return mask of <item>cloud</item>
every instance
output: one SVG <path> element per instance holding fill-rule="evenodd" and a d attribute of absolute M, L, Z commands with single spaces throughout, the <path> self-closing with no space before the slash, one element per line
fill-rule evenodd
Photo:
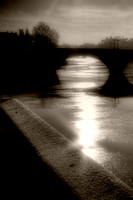
<path fill-rule="evenodd" d="M 101 8 L 111 9 L 114 8 L 120 9 L 131 8 L 132 5 L 133 7 L 133 1 L 131 0 L 66 0 L 62 1 L 62 4 L 66 6 L 77 7 L 75 6 L 79 7 L 83 6 L 85 7 L 87 6 L 91 8 L 93 7 L 97 8 L 96 7 L 100 9 Z"/>
<path fill-rule="evenodd" d="M 27 0 L 29 1 L 25 0 L 4 0 L 6 1 L 2 0 L 4 1 L 0 1 L 0 12 L 4 13 L 5 14 L 9 12 L 13 12 L 20 11 L 26 13 L 30 13 L 41 10 L 41 9 L 45 9 L 45 10 L 50 6 L 51 6 L 52 3 L 53 5 L 53 1 L 51 0 Z"/>
<path fill-rule="evenodd" d="M 126 11 L 114 9 L 106 9 L 103 7 L 99 9 L 96 8 L 98 7 L 93 8 L 87 7 L 69 7 L 63 4 L 54 7 L 54 9 L 50 12 L 40 12 L 39 19 L 48 23 L 60 33 L 60 42 L 76 43 L 80 43 L 90 41 L 94 42 L 98 42 L 99 40 L 104 38 L 105 36 L 124 35 L 128 37 L 131 28 L 133 24 L 131 19 L 133 19 L 132 11 Z"/>
<path fill-rule="evenodd" d="M 60 36 L 60 42 L 76 43 L 80 43 L 89 41 L 96 42 L 106 36 L 114 35 L 118 34 L 127 36 L 131 35 L 131 31 L 133 28 L 133 14 L 131 9 L 133 4 L 133 1 L 129 0 L 82 0 L 27 0 L 11 0 L 6 0 L 4 4 L 0 3 L 0 23 L 2 24 L 0 28 L 1 30 L 4 26 L 7 27 L 12 27 L 12 29 L 19 28 L 25 28 L 27 25 L 31 30 L 34 25 L 40 21 L 43 21 L 47 23 L 59 32 Z"/>
<path fill-rule="evenodd" d="M 131 0 L 91 0 L 44 0 L 22 0 L 1 0 L 0 3 L 0 10 L 3 11 L 8 12 L 12 10 L 13 11 L 19 10 L 23 12 L 33 12 L 41 10 L 45 10 L 50 9 L 50 7 L 54 8 L 55 7 L 60 7 L 60 5 L 63 9 L 63 7 L 67 9 L 68 8 L 76 9 L 79 8 L 94 8 L 101 9 L 105 8 L 110 10 L 111 9 L 121 9 L 123 10 L 128 9 L 132 9 L 133 3 L 133 1 Z"/>
<path fill-rule="evenodd" d="M 47 18 L 47 20 L 50 20 L 51 25 L 52 23 L 52 18 L 56 21 L 57 18 L 58 28 L 59 31 L 64 33 L 64 37 L 65 39 L 65 35 L 69 36 L 70 42 L 70 43 L 75 41 L 79 43 L 83 42 L 83 40 L 89 41 L 96 42 L 106 36 L 114 36 L 119 35 L 127 37 L 131 37 L 131 30 L 133 26 L 133 16 L 132 11 L 128 11 L 128 12 L 120 10 L 110 9 L 110 10 L 102 8 L 103 9 L 92 9 L 87 7 L 85 8 L 72 9 L 72 8 L 67 9 L 67 7 L 64 9 L 60 7 L 56 13 L 52 13 L 54 14 Z M 75 39 L 71 36 L 75 36 Z M 77 36 L 78 39 L 76 39 Z"/>

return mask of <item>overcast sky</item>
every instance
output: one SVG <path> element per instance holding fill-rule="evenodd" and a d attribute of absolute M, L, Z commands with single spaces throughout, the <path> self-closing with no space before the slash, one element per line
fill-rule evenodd
<path fill-rule="evenodd" d="M 11 30 L 16 31 L 21 28 L 25 29 L 28 27 L 31 31 L 33 26 L 37 24 L 40 21 L 46 22 L 59 33 L 60 37 L 60 43 L 77 44 L 85 43 L 89 42 L 96 43 L 102 39 L 108 36 L 122 36 L 126 37 L 133 38 L 133 0 L 0 0 L 0 31 Z"/>

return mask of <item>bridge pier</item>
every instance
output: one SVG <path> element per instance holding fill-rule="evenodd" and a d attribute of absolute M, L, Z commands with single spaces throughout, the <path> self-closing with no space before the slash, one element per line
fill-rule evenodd
<path fill-rule="evenodd" d="M 133 94 L 133 85 L 130 83 L 128 81 L 122 72 L 118 72 L 120 73 L 110 73 L 109 77 L 105 84 L 102 87 L 100 91 L 101 92 L 108 95 L 113 96 L 123 96 Z"/>
<path fill-rule="evenodd" d="M 123 72 L 125 68 L 128 63 L 128 60 L 126 56 L 122 55 L 122 51 L 121 53 L 118 49 L 116 50 L 115 48 L 114 52 L 106 57 L 102 58 L 103 63 L 105 63 L 105 64 L 109 70 L 109 76 L 107 81 L 103 86 L 101 89 L 101 92 L 107 94 L 111 96 L 123 96 L 133 94 L 133 85 L 128 81 Z"/>

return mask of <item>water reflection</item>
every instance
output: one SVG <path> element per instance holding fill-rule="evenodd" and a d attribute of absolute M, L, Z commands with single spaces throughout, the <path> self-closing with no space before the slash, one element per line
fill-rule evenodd
<path fill-rule="evenodd" d="M 133 141 L 133 97 L 116 98 L 100 96 L 94 89 L 103 85 L 108 77 L 108 70 L 99 60 L 89 57 L 77 56 L 68 58 L 67 64 L 58 70 L 57 73 L 61 83 L 54 88 L 57 96 L 45 98 L 43 106 L 37 99 L 26 99 L 22 101 L 39 115 L 63 134 L 67 138 L 78 145 L 82 150 L 85 153 L 112 173 L 119 177 L 133 187 L 133 176 L 132 169 L 133 157 L 132 150 L 130 141 Z M 125 143 L 127 144 L 125 148 L 122 148 Z M 130 142 L 130 148 L 126 149 Z M 129 151 L 131 155 L 127 155 Z"/>
<path fill-rule="evenodd" d="M 58 76 L 61 82 L 61 88 L 64 89 L 70 89 L 74 88 L 83 89 L 83 88 L 87 89 L 92 88 L 96 88 L 102 85 L 106 82 L 107 79 L 109 74 L 108 70 L 104 65 L 103 63 L 102 63 L 97 59 L 90 57 L 78 56 L 74 56 L 76 57 L 71 57 L 67 59 L 67 66 L 63 66 L 62 68 L 57 71 Z"/>
<path fill-rule="evenodd" d="M 75 128 L 77 135 L 77 137 L 74 142 L 79 146 L 80 146 L 82 150 L 90 156 L 96 159 L 96 158 L 98 154 L 96 151 L 94 156 L 94 150 L 96 147 L 96 140 L 99 136 L 98 137 L 99 131 L 98 123 L 97 119 L 99 118 L 98 114 L 99 114 L 97 107 L 97 106 L 101 100 L 102 99 L 97 98 L 93 96 L 88 95 L 88 90 L 90 89 L 96 88 L 104 84 L 106 81 L 108 77 L 108 69 L 97 59 L 91 57 L 77 56 L 75 57 L 71 57 L 67 59 L 67 66 L 65 66 L 59 70 L 58 69 L 57 73 L 61 82 L 61 90 L 57 92 L 60 92 L 65 93 L 77 108 L 74 112 L 72 119 L 74 128 Z"/>
<path fill-rule="evenodd" d="M 96 119 L 97 117 L 97 112 L 95 103 L 95 99 L 92 99 L 94 100 L 88 98 L 84 95 L 83 95 L 80 97 L 75 98 L 75 102 L 77 105 L 77 107 L 80 107 L 81 111 L 76 113 L 79 120 L 77 121 L 75 121 L 75 126 L 79 131 L 80 133 L 79 138 L 80 136 L 79 142 L 83 147 L 83 148 L 91 146 L 94 144 L 94 141 L 98 133 L 98 128 Z"/>
<path fill-rule="evenodd" d="M 81 109 L 76 111 L 75 116 L 77 117 L 77 121 L 75 118 L 74 125 L 75 129 L 77 129 L 78 137 L 78 138 L 75 142 L 82 150 L 82 151 L 90 157 L 97 161 L 97 162 L 101 163 L 101 161 L 104 162 L 104 158 L 106 161 L 106 156 L 104 155 L 105 157 L 101 159 L 100 157 L 101 151 L 101 146 L 96 142 L 98 141 L 105 137 L 101 125 L 101 121 L 103 124 L 103 118 L 105 117 L 106 111 L 104 112 L 105 113 L 101 112 L 101 108 L 102 107 L 98 106 L 106 103 L 103 101 L 102 102 L 102 98 L 97 98 L 96 96 L 92 96 L 90 99 L 90 96 L 86 95 L 86 93 L 81 93 L 83 94 L 79 97 L 75 97 L 75 105 Z M 102 118 L 102 122 L 101 120 Z"/>

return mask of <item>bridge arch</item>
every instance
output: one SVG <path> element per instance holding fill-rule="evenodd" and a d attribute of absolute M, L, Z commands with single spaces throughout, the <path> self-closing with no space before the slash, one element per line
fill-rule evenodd
<path fill-rule="evenodd" d="M 78 54 L 74 54 L 69 56 L 66 59 L 66 63 L 68 67 L 71 66 L 73 66 L 75 63 L 77 66 L 77 71 L 79 71 L 79 73 L 77 72 L 75 72 L 75 76 L 77 76 L 77 73 L 80 76 L 85 76 L 85 81 L 87 76 L 87 81 L 92 83 L 93 86 L 91 87 L 94 88 L 96 91 L 99 87 L 100 89 L 106 82 L 109 76 L 109 71 L 102 61 L 96 55 L 86 54 L 88 55 Z M 84 72 L 82 74 L 81 70 L 81 66 L 83 66 L 83 68 Z M 78 65 L 80 67 L 80 71 L 78 67 Z M 76 65 L 75 68 L 76 70 Z"/>
<path fill-rule="evenodd" d="M 133 50 L 129 50 L 111 49 L 80 49 L 74 48 L 72 49 L 64 49 L 65 57 L 69 57 L 71 55 L 89 55 L 94 57 L 97 58 L 103 62 L 108 69 L 109 71 L 109 77 L 106 83 L 105 84 L 101 89 L 101 93 L 102 93 L 113 96 L 121 96 L 129 94 L 133 94 L 133 85 L 129 82 L 125 76 L 124 71 L 124 69 L 129 62 L 129 61 L 133 59 Z"/>

